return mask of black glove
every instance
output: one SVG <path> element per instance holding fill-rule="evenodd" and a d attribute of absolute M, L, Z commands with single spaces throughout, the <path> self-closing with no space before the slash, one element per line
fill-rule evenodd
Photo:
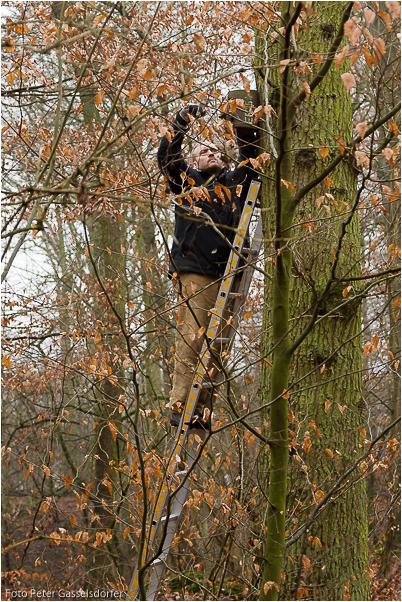
<path fill-rule="evenodd" d="M 189 120 L 189 116 L 191 116 L 197 119 L 205 115 L 206 114 L 206 110 L 203 106 L 196 104 L 190 104 L 185 107 L 179 112 L 180 117 L 189 123 L 190 119 Z"/>

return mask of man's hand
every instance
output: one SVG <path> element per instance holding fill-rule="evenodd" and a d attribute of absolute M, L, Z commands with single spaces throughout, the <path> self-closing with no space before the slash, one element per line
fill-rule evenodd
<path fill-rule="evenodd" d="M 193 118 L 197 119 L 205 115 L 206 111 L 204 107 L 200 105 L 196 104 L 190 104 L 180 110 L 180 117 L 182 117 L 188 124 L 190 121 L 190 116 L 194 117 Z"/>

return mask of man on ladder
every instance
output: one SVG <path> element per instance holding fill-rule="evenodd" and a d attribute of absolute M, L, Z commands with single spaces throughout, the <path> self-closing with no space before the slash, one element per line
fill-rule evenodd
<path fill-rule="evenodd" d="M 244 299 L 247 297 L 256 258 L 262 243 L 262 224 L 259 218 L 251 243 L 247 235 L 260 187 L 260 180 L 246 160 L 258 154 L 258 129 L 236 115 L 229 115 L 236 130 L 241 161 L 236 169 L 227 168 L 215 145 L 196 145 L 189 165 L 182 156 L 182 142 L 190 124 L 190 116 L 200 117 L 205 111 L 197 105 L 189 105 L 176 116 L 172 140 L 166 136 L 162 139 L 158 154 L 159 166 L 167 177 L 171 191 L 177 195 L 175 232 L 169 272 L 176 285 L 180 303 L 177 327 L 175 369 L 170 405 L 172 409 L 171 424 L 178 427 L 173 447 L 166 461 L 166 469 L 150 514 L 150 525 L 128 587 L 127 600 L 136 600 L 143 594 L 143 599 L 152 600 L 156 597 L 167 559 L 189 491 L 189 475 L 196 461 L 188 435 L 192 432 L 205 432 L 210 429 L 210 411 L 212 393 L 221 381 L 214 376 L 220 372 L 222 350 L 233 342 Z M 150 568 L 148 590 L 144 590 L 143 575 Z M 230 322 L 225 318 L 229 309 L 234 317 Z M 155 547 L 159 530 L 159 544 Z"/>
<path fill-rule="evenodd" d="M 173 385 L 170 397 L 171 425 L 177 427 L 188 395 L 210 317 L 210 310 L 214 307 L 221 280 L 224 273 L 239 220 L 251 180 L 255 174 L 249 162 L 241 166 L 245 160 L 258 156 L 258 129 L 244 123 L 239 127 L 234 123 L 239 149 L 239 166 L 231 170 L 215 145 L 210 143 L 196 145 L 188 162 L 183 158 L 182 151 L 183 140 L 190 127 L 191 117 L 196 119 L 206 114 L 202 106 L 189 104 L 178 113 L 173 124 L 173 138 L 162 137 L 158 153 L 158 163 L 169 184 L 170 189 L 177 197 L 175 204 L 175 227 L 173 243 L 170 253 L 169 273 L 176 287 L 180 304 L 177 314 Z M 210 426 L 210 410 L 201 399 L 192 418 L 191 429 L 209 430 Z"/>

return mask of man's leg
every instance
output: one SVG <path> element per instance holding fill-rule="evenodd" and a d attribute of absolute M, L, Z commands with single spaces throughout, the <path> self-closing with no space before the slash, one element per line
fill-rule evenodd
<path fill-rule="evenodd" d="M 198 274 L 190 273 L 179 275 L 176 286 L 178 293 L 178 299 L 181 303 L 177 312 L 176 325 L 175 362 L 173 380 L 173 387 L 171 392 L 169 405 L 173 411 L 171 423 L 177 425 L 185 403 L 194 377 L 194 373 L 205 338 L 204 334 L 211 318 L 210 310 L 214 307 L 220 283 L 215 278 Z"/>

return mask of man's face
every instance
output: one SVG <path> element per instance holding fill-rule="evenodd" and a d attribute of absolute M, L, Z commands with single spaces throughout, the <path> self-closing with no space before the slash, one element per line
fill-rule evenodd
<path fill-rule="evenodd" d="M 196 168 L 202 171 L 207 171 L 212 173 L 220 171 L 223 168 L 224 164 L 221 158 L 221 153 L 215 145 L 211 144 L 206 145 L 198 144 L 195 148 L 192 154 L 194 165 Z"/>

